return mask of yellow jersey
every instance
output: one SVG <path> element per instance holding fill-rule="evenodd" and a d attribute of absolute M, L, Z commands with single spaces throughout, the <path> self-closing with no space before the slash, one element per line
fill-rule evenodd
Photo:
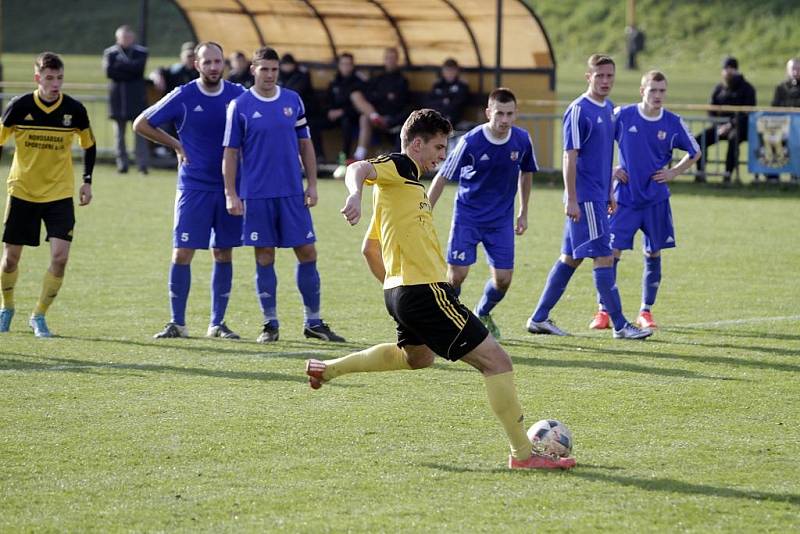
<path fill-rule="evenodd" d="M 4 144 L 10 137 L 14 136 L 16 148 L 8 179 L 8 192 L 10 196 L 31 202 L 49 202 L 73 197 L 74 192 L 74 180 L 71 149 L 74 136 L 78 136 L 80 146 L 85 149 L 95 144 L 85 107 L 75 99 L 63 94 L 54 102 L 47 103 L 39 99 L 38 91 L 13 98 L 3 113 L 0 129 L 0 145 Z"/>
<path fill-rule="evenodd" d="M 420 181 L 420 169 L 412 159 L 405 154 L 393 153 L 368 160 L 373 166 L 377 176 L 364 183 L 377 186 L 377 195 L 373 197 L 374 212 L 372 224 L 379 229 L 381 248 L 386 274 L 383 289 L 389 289 L 400 286 L 447 282 L 445 261 L 433 223 L 431 207 L 424 186 Z"/>

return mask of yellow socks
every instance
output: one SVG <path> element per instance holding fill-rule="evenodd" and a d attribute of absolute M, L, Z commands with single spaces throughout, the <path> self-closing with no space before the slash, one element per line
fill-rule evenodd
<path fill-rule="evenodd" d="M 324 380 L 329 380 L 344 374 L 362 372 L 371 372 L 405 370 L 411 370 L 403 351 L 396 344 L 386 343 L 371 347 L 362 351 L 353 353 L 338 359 L 325 361 L 326 367 L 323 376 Z"/>
<path fill-rule="evenodd" d="M 513 371 L 485 377 L 487 394 L 491 408 L 503 426 L 510 443 L 511 453 L 514 458 L 521 460 L 529 458 L 531 454 L 532 446 L 527 436 L 521 406 L 518 400 L 516 389 L 513 378 Z"/>
<path fill-rule="evenodd" d="M 9 273 L 0 270 L 0 288 L 2 291 L 2 299 L 0 299 L 0 308 L 7 309 L 12 309 L 15 307 L 14 296 L 14 288 L 18 277 L 19 269 Z"/>
<path fill-rule="evenodd" d="M 40 296 L 34 311 L 34 315 L 44 315 L 57 295 L 63 281 L 63 277 L 56 277 L 48 270 L 45 275 Z"/>

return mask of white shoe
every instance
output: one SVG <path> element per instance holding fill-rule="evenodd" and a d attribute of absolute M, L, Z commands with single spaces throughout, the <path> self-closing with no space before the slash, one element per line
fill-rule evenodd
<path fill-rule="evenodd" d="M 626 323 L 622 329 L 618 330 L 615 329 L 613 333 L 613 338 L 618 339 L 644 339 L 652 335 L 652 330 L 645 328 L 639 328 L 630 323 Z"/>
<path fill-rule="evenodd" d="M 189 338 L 188 327 L 184 325 L 179 325 L 175 323 L 170 322 L 165 325 L 164 330 L 152 336 L 157 339 L 168 338 Z"/>
<path fill-rule="evenodd" d="M 528 320 L 527 327 L 528 332 L 535 334 L 546 334 L 560 336 L 568 336 L 569 334 L 556 326 L 552 320 L 548 318 L 546 320 L 537 322 L 530 319 Z"/>

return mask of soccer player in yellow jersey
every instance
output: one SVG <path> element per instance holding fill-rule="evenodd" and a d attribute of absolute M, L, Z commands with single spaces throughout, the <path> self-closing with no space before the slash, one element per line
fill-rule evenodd
<path fill-rule="evenodd" d="M 447 269 L 438 238 L 433 225 L 431 207 L 420 177 L 423 173 L 432 171 L 444 160 L 448 137 L 452 130 L 450 123 L 437 111 L 425 109 L 412 112 L 401 130 L 402 153 L 395 153 L 352 164 L 348 167 L 345 179 L 349 194 L 341 212 L 351 225 L 357 224 L 361 216 L 361 200 L 364 183 L 377 187 L 373 230 L 377 228 L 385 272 L 383 287 L 387 310 L 397 323 L 398 342 L 381 344 L 337 359 L 322 361 L 310 358 L 305 364 L 311 388 L 318 389 L 329 380 L 348 373 L 420 369 L 430 366 L 436 354 L 451 361 L 460 360 L 476 368 L 484 377 L 490 406 L 506 431 L 511 447 L 509 467 L 515 469 L 568 469 L 575 466 L 574 458 L 558 458 L 534 452 L 527 436 L 521 407 L 517 397 L 511 360 L 477 317 L 461 304 L 447 278 Z"/>
<path fill-rule="evenodd" d="M 50 266 L 45 275 L 40 296 L 29 322 L 36 338 L 52 337 L 45 321 L 45 314 L 61 287 L 69 254 L 75 222 L 73 199 L 74 185 L 71 148 L 75 135 L 85 152 L 83 182 L 79 192 L 79 205 L 84 206 L 92 201 L 92 173 L 96 157 L 96 147 L 86 110 L 81 103 L 61 92 L 64 76 L 64 66 L 60 56 L 51 52 L 43 52 L 35 60 L 34 79 L 38 86 L 36 91 L 12 99 L 3 113 L 0 129 L 0 148 L 9 138 L 14 137 L 16 147 L 8 181 L 8 200 L 6 208 L 0 280 L 2 299 L 0 303 L 0 332 L 8 332 L 15 308 L 14 289 L 17 281 L 19 260 L 24 246 L 39 246 L 41 225 L 44 221 L 51 252 Z"/>

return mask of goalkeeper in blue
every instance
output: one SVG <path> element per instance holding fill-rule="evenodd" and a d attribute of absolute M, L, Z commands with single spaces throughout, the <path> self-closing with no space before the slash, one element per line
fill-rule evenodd
<path fill-rule="evenodd" d="M 454 211 L 447 252 L 448 280 L 458 295 L 471 265 L 475 263 L 478 242 L 483 244 L 491 274 L 474 312 L 495 338 L 500 339 L 500 332 L 491 315 L 491 311 L 504 297 L 511 283 L 514 263 L 515 235 L 521 235 L 528 229 L 528 207 L 533 172 L 538 169 L 531 138 L 527 131 L 514 125 L 517 115 L 517 103 L 514 93 L 506 88 L 496 88 L 490 94 L 485 112 L 488 121 L 463 135 L 438 172 L 428 191 L 431 207 L 435 205 L 447 180 L 459 182 L 454 204 Z M 519 196 L 519 208 L 515 219 L 514 210 L 516 196 Z"/>
<path fill-rule="evenodd" d="M 700 148 L 681 117 L 663 108 L 668 86 L 666 76 L 661 72 L 652 70 L 642 76 L 640 91 L 642 102 L 615 109 L 615 135 L 619 149 L 619 164 L 614 171 L 614 193 L 618 207 L 610 219 L 615 274 L 622 250 L 633 249 L 634 236 L 640 229 L 643 233 L 644 269 L 642 279 L 642 303 L 636 322 L 642 328 L 652 329 L 657 327 L 651 313 L 661 281 L 661 250 L 676 247 L 670 202 L 670 193 L 667 183 L 688 170 L 701 156 Z M 600 329 L 609 328 L 609 316 L 599 297 L 601 304 L 589 328 Z M 687 152 L 675 166 L 668 168 L 675 148 Z"/>

